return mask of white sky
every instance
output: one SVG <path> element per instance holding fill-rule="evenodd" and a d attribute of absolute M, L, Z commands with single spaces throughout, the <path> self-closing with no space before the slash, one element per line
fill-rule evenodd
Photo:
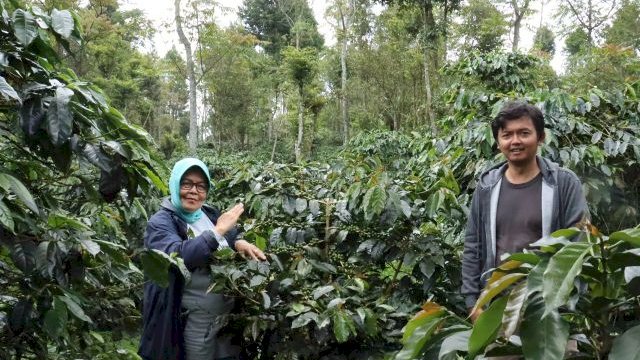
<path fill-rule="evenodd" d="M 175 45 L 180 52 L 184 51 L 179 43 L 174 26 L 174 0 L 119 0 L 123 9 L 137 8 L 142 10 L 148 19 L 154 22 L 157 32 L 152 45 L 158 55 L 162 56 Z M 541 1 L 534 1 L 532 6 L 535 13 L 527 18 L 522 26 L 521 33 L 520 49 L 527 50 L 531 47 L 534 34 L 541 21 L 556 32 L 558 27 L 551 15 L 555 10 L 557 0 L 544 0 L 545 4 L 541 15 Z M 330 46 L 336 42 L 332 27 L 324 19 L 324 14 L 327 7 L 327 0 L 308 0 L 318 23 L 319 32 L 324 36 L 326 45 Z M 238 20 L 237 11 L 243 0 L 217 0 L 221 6 L 228 9 L 224 14 L 221 10 L 216 17 L 217 23 L 221 26 L 226 27 Z M 563 52 L 563 41 L 556 33 L 556 54 L 550 63 L 557 72 L 561 70 L 564 59 Z M 506 47 L 510 49 L 510 43 Z"/>

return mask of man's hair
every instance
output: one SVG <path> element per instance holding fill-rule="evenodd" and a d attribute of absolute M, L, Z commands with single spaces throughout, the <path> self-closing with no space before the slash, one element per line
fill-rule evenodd
<path fill-rule="evenodd" d="M 518 119 L 522 117 L 529 117 L 532 121 L 539 140 L 544 134 L 544 116 L 539 108 L 522 101 L 511 101 L 506 103 L 492 122 L 491 126 L 494 138 L 497 142 L 499 130 L 504 128 L 507 122 Z"/>

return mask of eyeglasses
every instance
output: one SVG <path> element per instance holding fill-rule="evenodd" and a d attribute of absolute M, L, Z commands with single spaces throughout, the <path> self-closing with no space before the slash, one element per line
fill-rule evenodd
<path fill-rule="evenodd" d="M 192 189 L 195 185 L 197 192 L 202 193 L 204 193 L 208 191 L 208 185 L 205 183 L 195 183 L 188 181 L 184 181 L 180 183 L 180 188 L 187 191 Z"/>

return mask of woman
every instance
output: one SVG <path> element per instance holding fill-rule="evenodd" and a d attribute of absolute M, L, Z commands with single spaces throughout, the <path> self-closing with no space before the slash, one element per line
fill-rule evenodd
<path fill-rule="evenodd" d="M 213 253 L 228 246 L 246 257 L 256 260 L 266 260 L 262 250 L 244 240 L 237 239 L 238 231 L 235 227 L 237 220 L 243 212 L 243 204 L 238 204 L 224 214 L 204 204 L 210 185 L 209 170 L 201 160 L 186 157 L 175 164 L 169 180 L 170 197 L 163 200 L 161 209 L 149 219 L 144 238 L 145 248 L 161 250 L 167 254 L 178 253 L 191 275 L 187 282 L 176 267 L 171 267 L 169 286 L 165 289 L 150 281 L 146 282 L 144 287 L 143 328 L 139 352 L 144 360 L 195 360 L 236 359 L 240 350 L 230 343 L 231 334 L 220 334 L 219 330 L 225 325 L 226 319 L 233 305 L 232 300 L 220 294 L 206 293 L 210 283 L 210 265 Z"/>

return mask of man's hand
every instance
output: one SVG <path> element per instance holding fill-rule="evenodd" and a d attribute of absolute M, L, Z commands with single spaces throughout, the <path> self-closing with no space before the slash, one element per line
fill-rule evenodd
<path fill-rule="evenodd" d="M 217 220 L 215 227 L 217 233 L 223 236 L 231 229 L 235 226 L 240 216 L 244 212 L 244 208 L 242 203 L 237 203 L 233 208 L 226 212 L 220 215 Z"/>
<path fill-rule="evenodd" d="M 262 251 L 256 246 L 250 243 L 245 240 L 237 240 L 235 243 L 235 247 L 236 251 L 246 258 L 250 258 L 256 260 L 265 261 L 266 257 Z"/>
<path fill-rule="evenodd" d="M 483 312 L 484 311 L 480 308 L 479 308 L 474 311 L 471 311 L 474 309 L 470 309 L 470 315 L 469 316 L 473 324 L 474 323 L 475 323 L 478 318 Z"/>

